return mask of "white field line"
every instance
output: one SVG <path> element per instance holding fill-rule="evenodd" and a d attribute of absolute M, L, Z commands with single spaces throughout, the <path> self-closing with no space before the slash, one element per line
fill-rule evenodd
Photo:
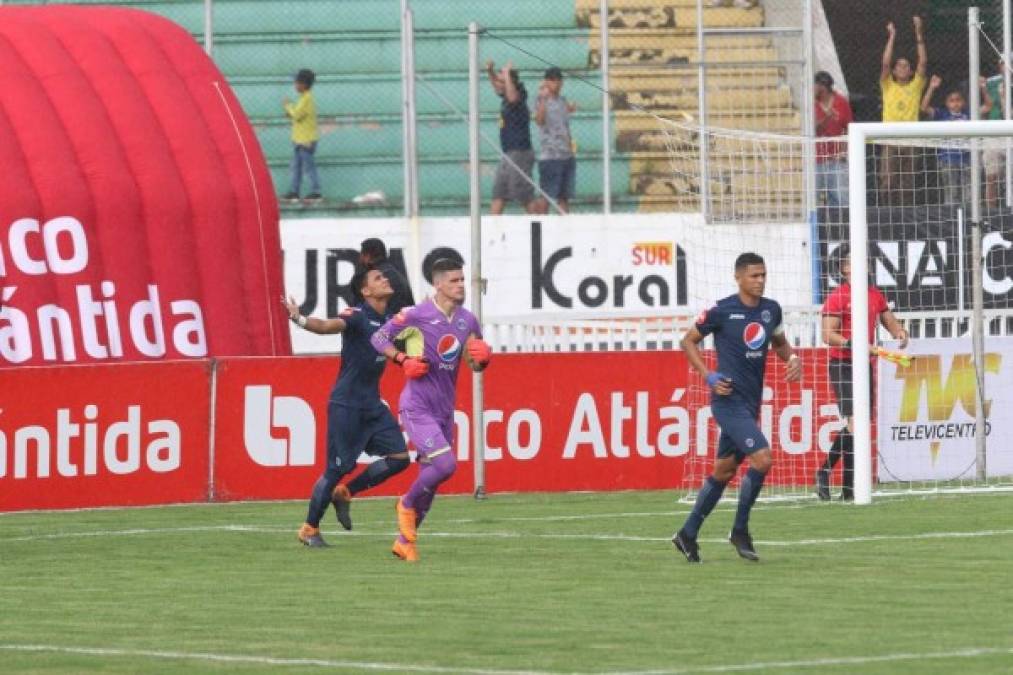
<path fill-rule="evenodd" d="M 21 542 L 96 537 L 133 536 L 205 532 L 229 532 L 267 534 L 294 534 L 295 528 L 252 526 L 232 524 L 168 528 L 135 528 L 120 530 L 105 530 L 53 533 L 4 538 L 0 538 L 0 542 Z M 1013 535 L 1013 529 L 1002 529 L 908 534 L 878 535 L 791 540 L 756 540 L 756 544 L 779 547 L 849 544 L 869 542 L 967 538 Z M 541 533 L 510 531 L 464 532 L 424 531 L 424 537 L 471 539 L 529 539 L 607 541 L 670 542 L 670 536 L 655 537 L 619 534 Z M 329 536 L 348 537 L 377 537 L 384 538 L 396 536 L 396 532 L 365 532 L 359 531 L 347 532 L 334 530 L 323 532 Z M 703 538 L 700 542 L 711 543 L 723 543 L 725 538 Z"/>
<path fill-rule="evenodd" d="M 322 659 L 268 657 L 263 656 L 171 651 L 166 651 L 28 644 L 0 644 L 0 650 L 15 652 L 69 654 L 102 657 L 126 657 L 159 660 L 185 660 L 294 667 L 309 667 L 379 671 L 488 675 L 583 675 L 572 671 L 521 670 L 432 666 L 398 663 L 345 661 Z M 849 666 L 906 661 L 922 662 L 944 660 L 978 658 L 984 656 L 1013 654 L 1013 648 L 964 648 L 946 651 L 922 652 L 906 652 L 889 654 L 851 657 L 830 657 L 791 661 L 759 662 L 667 669 L 632 671 L 597 671 L 597 675 L 688 675 L 692 673 L 718 673 L 759 671 L 775 669 L 807 669 L 832 666 Z"/>

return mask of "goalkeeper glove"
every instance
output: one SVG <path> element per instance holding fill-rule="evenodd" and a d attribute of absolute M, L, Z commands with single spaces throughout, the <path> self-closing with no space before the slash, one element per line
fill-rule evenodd
<path fill-rule="evenodd" d="M 467 341 L 466 347 L 469 356 L 473 362 L 479 366 L 485 367 L 490 362 L 492 354 L 491 347 L 485 342 L 478 338 L 472 338 Z"/>
<path fill-rule="evenodd" d="M 423 357 L 410 357 L 403 352 L 398 352 L 393 359 L 394 363 L 401 366 L 406 376 L 411 379 L 417 379 L 427 374 L 429 370 L 429 362 Z"/>

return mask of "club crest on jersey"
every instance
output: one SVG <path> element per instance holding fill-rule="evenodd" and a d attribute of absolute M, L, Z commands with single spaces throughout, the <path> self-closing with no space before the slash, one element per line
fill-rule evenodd
<path fill-rule="evenodd" d="M 765 323 L 770 323 L 772 316 L 770 310 L 762 310 L 761 315 L 761 320 Z"/>
<path fill-rule="evenodd" d="M 457 328 L 460 330 L 466 330 L 467 326 L 466 322 L 462 319 L 458 319 L 456 323 Z"/>
<path fill-rule="evenodd" d="M 766 332 L 762 324 L 755 322 L 748 323 L 743 332 L 743 339 L 748 349 L 753 350 L 758 350 L 762 348 L 766 340 Z"/>
<path fill-rule="evenodd" d="M 437 351 L 442 361 L 450 363 L 457 359 L 461 350 L 461 343 L 455 335 L 451 334 L 445 334 L 439 340 L 437 344 Z"/>

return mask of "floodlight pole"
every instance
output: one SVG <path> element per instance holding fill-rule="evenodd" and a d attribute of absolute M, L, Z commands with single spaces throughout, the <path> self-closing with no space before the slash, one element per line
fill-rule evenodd
<path fill-rule="evenodd" d="M 213 54 L 213 0 L 205 0 L 204 5 L 204 51 L 210 58 Z M 3 0 L 0 0 L 1 5 Z"/>
<path fill-rule="evenodd" d="M 468 127 L 469 131 L 470 187 L 471 249 L 471 306 L 480 326 L 482 325 L 482 301 L 483 285 L 481 261 L 481 210 L 479 104 L 479 25 L 475 22 L 470 22 L 468 30 L 469 60 L 469 79 L 468 83 L 469 105 Z M 474 498 L 485 499 L 484 402 L 483 378 L 481 372 L 472 372 L 472 435 L 474 478 Z"/>

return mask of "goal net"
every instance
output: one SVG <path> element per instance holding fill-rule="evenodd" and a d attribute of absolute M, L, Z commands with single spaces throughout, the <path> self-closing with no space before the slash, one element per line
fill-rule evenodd
<path fill-rule="evenodd" d="M 870 137 L 859 166 L 848 166 L 846 139 L 818 139 L 823 143 L 841 143 L 839 166 L 821 166 L 827 148 L 807 147 L 803 138 L 718 129 L 702 130 L 690 123 L 661 121 L 671 164 L 671 190 L 708 216 L 697 262 L 689 267 L 692 302 L 698 311 L 737 291 L 731 262 L 737 254 L 752 249 L 765 257 L 768 274 L 767 295 L 784 306 L 786 336 L 803 358 L 805 369 L 801 383 L 785 384 L 783 365 L 770 353 L 759 423 L 774 452 L 774 466 L 765 484 L 765 498 L 815 498 L 816 472 L 826 468 L 830 494 L 836 499 L 852 485 L 860 502 L 871 494 L 997 487 L 1013 485 L 1013 441 L 1013 422 L 1006 421 L 1013 406 L 1013 216 L 1006 206 L 1003 180 L 996 180 L 996 162 L 1005 163 L 1007 140 L 955 122 L 918 127 L 920 135 L 901 138 Z M 874 392 L 859 420 L 860 396 L 855 396 L 854 466 L 844 457 L 830 465 L 831 449 L 844 424 L 829 372 L 830 356 L 821 336 L 823 302 L 842 283 L 841 264 L 853 248 L 853 230 L 859 230 L 866 254 L 852 272 L 877 286 L 910 336 L 903 365 L 880 358 L 873 360 Z M 691 373 L 687 404 L 697 412 L 697 440 L 685 463 L 684 485 L 694 491 L 712 470 L 718 431 L 709 416 L 710 393 L 702 379 Z M 983 294 L 980 312 L 981 348 L 974 348 L 974 289 Z M 896 352 L 900 347 L 877 321 L 873 344 Z M 853 369 L 852 391 L 869 390 L 869 374 Z M 856 336 L 864 301 L 851 297 Z M 857 198 L 865 208 L 848 211 L 850 197 Z M 710 339 L 704 342 L 707 358 L 713 358 Z M 973 194 L 979 194 L 979 209 L 972 209 Z M 856 345 L 855 352 L 869 351 L 869 345 Z M 852 294 L 863 285 L 856 277 Z"/>

